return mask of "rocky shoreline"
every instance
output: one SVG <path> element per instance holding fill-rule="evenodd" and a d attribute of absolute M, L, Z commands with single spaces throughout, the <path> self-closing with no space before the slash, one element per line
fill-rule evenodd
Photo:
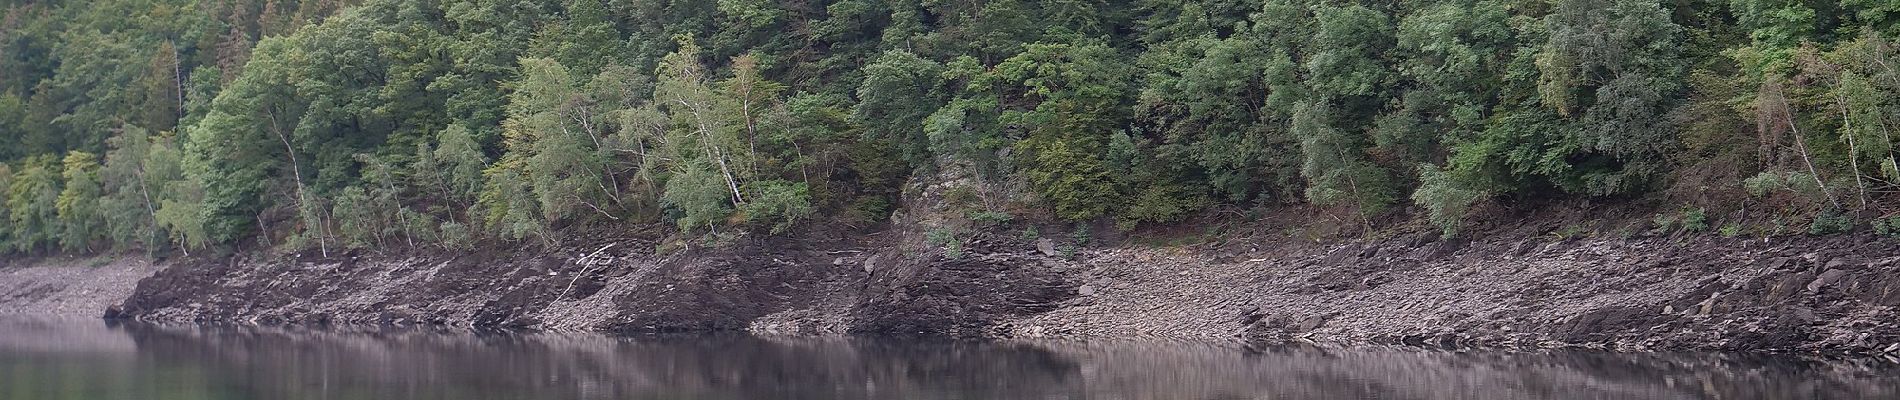
<path fill-rule="evenodd" d="M 54 257 L 26 260 L 0 259 L 0 315 L 25 314 L 40 316 L 98 318 L 108 307 L 115 306 L 131 296 L 139 281 L 154 274 L 165 266 L 139 255 L 114 256 L 107 255 L 94 257 Z"/>
<path fill-rule="evenodd" d="M 1566 237 L 1506 232 L 1469 240 L 1440 240 L 1429 232 L 1317 241 L 1262 235 L 1242 235 L 1178 245 L 1119 244 L 1090 246 L 994 233 L 978 234 L 953 258 L 897 232 L 881 232 L 849 240 L 757 239 L 659 252 L 661 237 L 634 234 L 571 242 L 557 250 L 497 249 L 458 253 L 243 256 L 163 262 L 125 273 L 116 265 L 49 275 L 13 265 L 0 270 L 0 304 L 15 312 L 41 311 L 76 291 L 23 290 L 24 281 L 67 280 L 72 288 L 96 283 L 72 277 L 99 274 L 106 283 L 155 271 L 130 290 L 93 290 L 74 305 L 110 305 L 95 315 L 159 322 L 231 322 L 268 325 L 428 325 L 622 333 L 741 331 L 775 335 L 924 334 L 998 338 L 1149 339 L 1439 347 L 1530 348 L 1573 347 L 1621 350 L 1694 350 L 1900 354 L 1900 241 L 1869 234 L 1745 239 L 1710 236 Z"/>

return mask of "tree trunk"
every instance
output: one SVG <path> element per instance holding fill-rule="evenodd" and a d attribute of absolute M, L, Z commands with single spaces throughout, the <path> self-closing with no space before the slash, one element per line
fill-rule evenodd
<path fill-rule="evenodd" d="M 274 111 L 266 111 L 271 121 L 272 133 L 278 137 L 286 150 L 286 155 L 290 164 L 295 182 L 296 206 L 300 213 L 308 200 L 305 189 L 305 185 L 301 177 L 300 167 L 295 154 L 295 150 L 288 135 L 284 133 Z M 320 215 L 314 223 L 318 228 L 318 236 L 321 252 L 324 257 L 328 257 L 327 236 L 327 230 Z"/>

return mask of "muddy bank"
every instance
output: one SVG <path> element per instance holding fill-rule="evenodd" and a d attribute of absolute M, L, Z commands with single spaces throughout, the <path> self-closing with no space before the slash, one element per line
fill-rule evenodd
<path fill-rule="evenodd" d="M 80 258 L 66 257 L 35 259 L 0 259 L 0 314 L 25 314 L 95 318 L 103 314 L 108 307 L 119 304 L 131 295 L 138 281 L 158 271 L 161 267 L 141 256 L 105 256 Z"/>

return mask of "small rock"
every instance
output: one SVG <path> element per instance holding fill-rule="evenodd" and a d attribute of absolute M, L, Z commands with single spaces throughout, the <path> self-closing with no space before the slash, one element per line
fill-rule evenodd
<path fill-rule="evenodd" d="M 1325 316 L 1313 315 L 1314 316 L 1309 316 L 1301 321 L 1299 328 L 1301 332 L 1310 332 L 1324 325 L 1327 319 Z"/>
<path fill-rule="evenodd" d="M 846 259 L 841 257 L 837 258 L 835 258 L 832 263 L 835 266 L 841 266 L 846 264 Z"/>
<path fill-rule="evenodd" d="M 1034 338 L 1041 338 L 1046 336 L 1046 329 L 1041 326 L 1029 326 L 1018 331 L 1023 337 Z"/>
<path fill-rule="evenodd" d="M 1662 311 L 1663 314 L 1676 314 L 1676 309 L 1671 305 L 1665 305 Z"/>
<path fill-rule="evenodd" d="M 1825 269 L 1835 269 L 1843 267 L 1847 265 L 1848 261 L 1843 257 L 1837 257 L 1825 263 Z"/>
<path fill-rule="evenodd" d="M 1078 294 L 1085 296 L 1092 296 L 1096 293 L 1096 289 L 1091 285 L 1085 285 L 1080 286 L 1077 290 Z"/>
<path fill-rule="evenodd" d="M 1265 314 L 1261 313 L 1261 307 L 1255 306 L 1239 313 L 1238 320 L 1242 325 L 1251 325 L 1265 317 Z"/>
<path fill-rule="evenodd" d="M 1798 306 L 1788 308 L 1786 316 L 1787 315 L 1805 323 L 1816 321 L 1820 319 L 1818 314 L 1811 308 Z"/>
<path fill-rule="evenodd" d="M 1053 240 L 1049 238 L 1042 238 L 1037 241 L 1037 250 L 1046 256 L 1054 257 L 1059 255 L 1056 248 Z"/>
<path fill-rule="evenodd" d="M 1518 243 L 1512 251 L 1511 249 L 1511 254 L 1518 256 L 1524 256 L 1531 252 L 1532 249 L 1536 248 L 1536 243 L 1528 240 Z"/>
<path fill-rule="evenodd" d="M 1791 260 L 1786 257 L 1777 257 L 1767 262 L 1766 266 L 1771 270 L 1781 270 L 1790 264 Z"/>
<path fill-rule="evenodd" d="M 1809 292 L 1817 292 L 1821 289 L 1837 281 L 1845 275 L 1846 271 L 1838 269 L 1828 269 L 1807 285 L 1806 288 Z"/>

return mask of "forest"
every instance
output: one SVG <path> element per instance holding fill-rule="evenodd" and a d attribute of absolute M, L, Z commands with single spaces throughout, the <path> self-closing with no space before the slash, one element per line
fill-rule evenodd
<path fill-rule="evenodd" d="M 785 234 L 807 223 L 871 226 L 890 219 L 914 181 L 953 172 L 1029 195 L 980 201 L 980 218 L 1112 223 L 1125 229 L 1179 221 L 1210 210 L 1302 205 L 1370 224 L 1416 217 L 1453 236 L 1486 204 L 1542 199 L 1667 199 L 1666 219 L 1728 235 L 1900 231 L 1895 131 L 1900 123 L 1900 1 L 1869 0 L 5 0 L 0 43 L 0 253 L 33 254 L 257 248 L 291 251 L 383 247 L 461 249 L 486 240 L 554 243 L 588 230 L 650 223 L 693 235 Z"/>

